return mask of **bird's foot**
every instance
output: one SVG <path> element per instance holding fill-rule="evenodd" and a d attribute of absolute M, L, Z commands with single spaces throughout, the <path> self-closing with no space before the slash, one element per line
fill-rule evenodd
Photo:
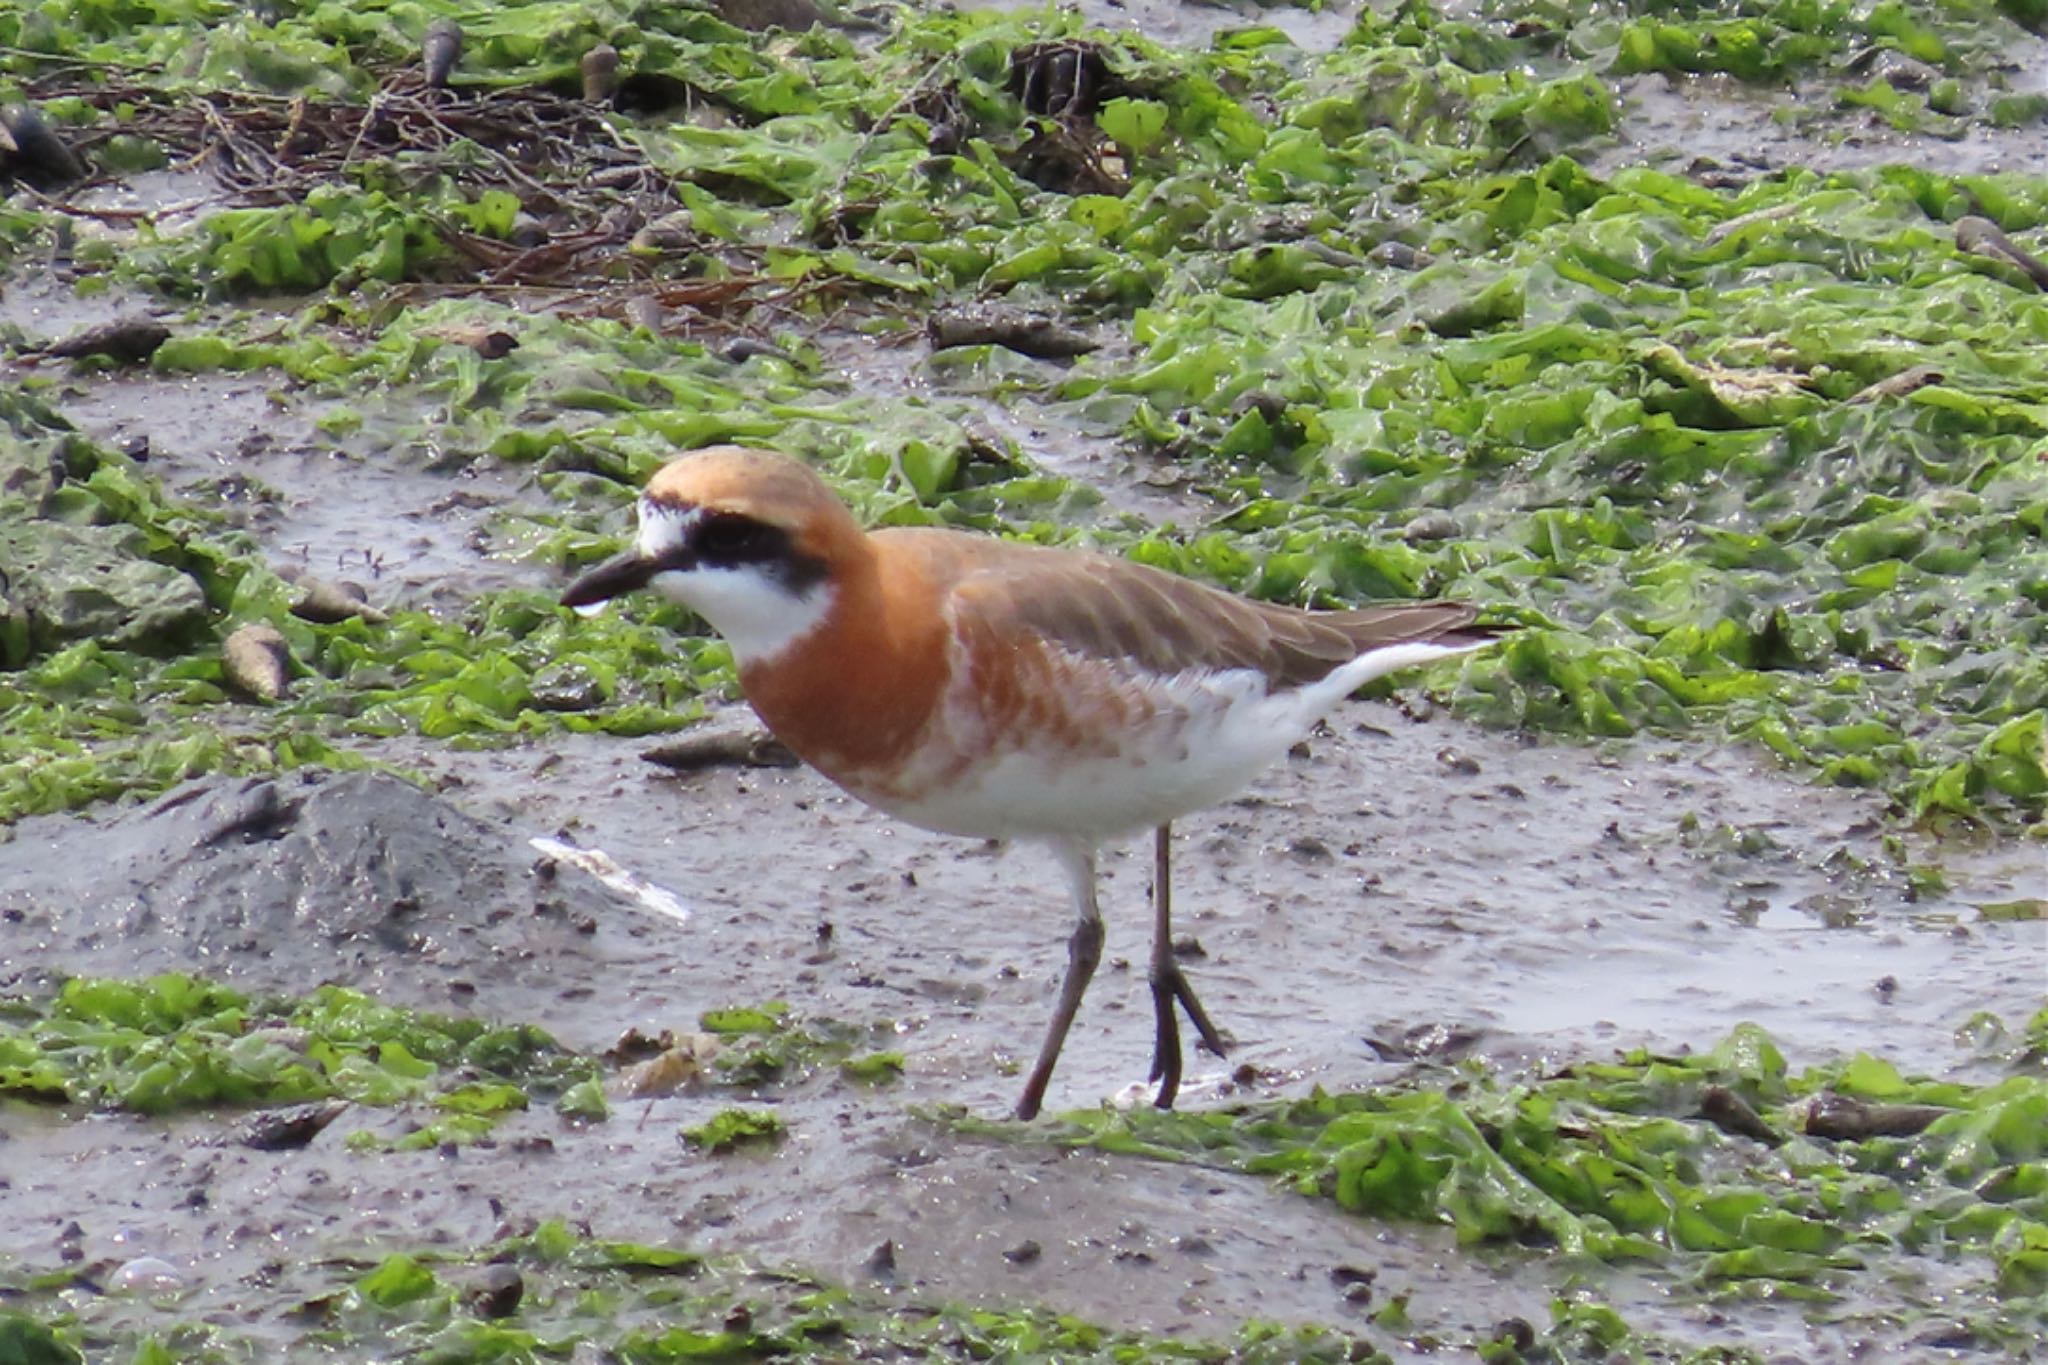
<path fill-rule="evenodd" d="M 1227 1055 L 1228 1045 L 1214 1026 L 1177 965 L 1169 959 L 1162 967 L 1156 969 L 1151 980 L 1155 1012 L 1155 1049 L 1149 1079 L 1161 1083 L 1153 1104 L 1158 1108 L 1170 1109 L 1175 1101 L 1183 1074 L 1183 1058 L 1176 1006 L 1185 1011 L 1196 1029 L 1202 1046 L 1218 1057 Z"/>

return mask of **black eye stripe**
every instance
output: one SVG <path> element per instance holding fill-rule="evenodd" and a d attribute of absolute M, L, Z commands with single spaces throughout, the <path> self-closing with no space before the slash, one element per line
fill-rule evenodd
<path fill-rule="evenodd" d="M 712 513 L 706 515 L 688 539 L 701 557 L 714 562 L 755 562 L 788 556 L 790 549 L 789 536 L 782 530 L 737 513 Z"/>
<path fill-rule="evenodd" d="M 676 554 L 696 565 L 715 567 L 759 566 L 792 593 L 804 593 L 827 577 L 825 561 L 799 550 L 788 530 L 737 512 L 704 512 Z"/>

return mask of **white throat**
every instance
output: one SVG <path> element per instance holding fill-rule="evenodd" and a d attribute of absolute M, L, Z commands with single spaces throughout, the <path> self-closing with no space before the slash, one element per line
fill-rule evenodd
<path fill-rule="evenodd" d="M 701 568 L 687 571 L 671 570 L 654 575 L 649 586 L 702 616 L 730 646 L 737 663 L 744 665 L 774 661 L 816 631 L 830 612 L 836 593 L 827 583 L 795 595 L 757 568 Z"/>
<path fill-rule="evenodd" d="M 820 628 L 831 609 L 837 594 L 828 579 L 798 594 L 764 568 L 756 566 L 718 567 L 701 565 L 693 569 L 661 571 L 649 580 L 650 587 L 703 617 L 729 645 L 737 662 L 743 666 L 774 661 Z M 637 548 L 652 559 L 684 540 L 701 513 L 694 509 L 680 511 L 642 500 Z"/>

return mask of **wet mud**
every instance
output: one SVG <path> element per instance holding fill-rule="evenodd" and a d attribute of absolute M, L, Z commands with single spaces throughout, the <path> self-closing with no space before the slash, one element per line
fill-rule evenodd
<path fill-rule="evenodd" d="M 10 1210 L 27 1264 L 53 1264 L 66 1229 L 89 1258 L 163 1257 L 193 1285 L 177 1310 L 282 1341 L 321 1264 L 391 1246 L 464 1247 L 558 1216 L 619 1236 L 746 1252 L 892 1292 L 1007 1305 L 1043 1303 L 1116 1325 L 1224 1337 L 1248 1316 L 1363 1326 L 1371 1302 L 1406 1293 L 1416 1333 L 1469 1337 L 1506 1316 L 1540 1321 L 1571 1272 L 1541 1256 L 1461 1253 L 1448 1230 L 1361 1220 L 1246 1177 L 966 1136 L 932 1117 L 934 1104 L 1005 1114 L 1058 987 L 1066 913 L 1050 860 L 1030 847 L 1000 851 L 892 825 L 802 769 L 712 770 L 677 779 L 614 739 L 584 738 L 533 749 L 454 754 L 394 742 L 378 756 L 422 774 L 436 794 L 370 775 L 202 783 L 127 813 L 24 821 L 0 852 L 0 945 L 9 963 L 119 975 L 177 967 L 291 989 L 337 980 L 428 1007 L 541 1024 L 590 1049 L 632 1027 L 689 1029 L 702 1009 L 782 998 L 798 1013 L 895 1031 L 905 1076 L 877 1090 L 830 1073 L 765 1093 L 792 1135 L 772 1154 L 704 1157 L 674 1138 L 733 1098 L 700 1092 L 617 1104 L 610 1122 L 586 1128 L 537 1112 L 458 1152 L 350 1154 L 351 1132 L 402 1133 L 403 1112 L 353 1109 L 299 1152 L 264 1153 L 220 1143 L 218 1119 L 74 1121 L 20 1107 L 6 1112 Z M 1530 1069 L 1628 1046 L 1707 1047 L 1743 1019 L 1765 1026 L 1798 1068 L 1856 1046 L 1968 1074 L 1956 1029 L 1981 1009 L 2018 1018 L 2040 1001 L 2044 925 L 1984 920 L 1976 904 L 2048 894 L 2037 852 L 1996 846 L 1942 857 L 1953 890 L 1916 900 L 1885 858 L 1869 801 L 1799 786 L 1742 754 L 1656 747 L 1540 748 L 1379 703 L 1356 703 L 1238 802 L 1190 819 L 1179 833 L 1176 900 L 1203 954 L 1189 970 L 1236 1049 L 1226 1063 L 1196 1055 L 1184 1104 L 1383 1083 L 1472 1054 Z M 1150 857 L 1138 846 L 1107 859 L 1108 956 L 1053 1085 L 1056 1107 L 1142 1102 L 1151 1023 L 1142 970 Z M 1597 1287 L 1640 1328 L 1844 1360 L 1865 1329 L 1810 1324 L 1792 1304 L 1718 1316 L 1641 1271 L 1608 1270 Z M 565 865 L 544 885 L 528 841 L 539 834 L 602 849 L 687 904 L 687 923 L 654 917 Z M 1372 1295 L 1346 1297 L 1340 1267 L 1372 1266 Z M 880 1279 L 872 1259 L 886 1241 L 895 1269 Z"/>
<path fill-rule="evenodd" d="M 557 1216 L 618 1236 L 753 1253 L 879 1290 L 1000 1304 L 1040 1303 L 1115 1325 L 1221 1337 L 1252 1316 L 1362 1328 L 1372 1306 L 1406 1293 L 1415 1331 L 1372 1338 L 1401 1359 L 1427 1334 L 1474 1336 L 1507 1316 L 1542 1322 L 1554 1295 L 1590 1287 L 1643 1329 L 1818 1362 L 1912 1349 L 1857 1321 L 1809 1320 L 1796 1304 L 1701 1305 L 1643 1270 L 1569 1271 L 1533 1254 L 1461 1252 L 1446 1229 L 1363 1221 L 1247 1177 L 968 1136 L 933 1116 L 935 1105 L 1005 1115 L 1049 1013 L 1064 961 L 1067 907 L 1050 857 L 938 837 L 883 819 L 803 769 L 714 769 L 678 776 L 642 761 L 636 741 L 572 736 L 537 746 L 461 751 L 399 739 L 359 747 L 392 773 L 201 781 L 143 806 L 21 822 L 0 845 L 0 980 L 19 990 L 59 973 L 203 972 L 257 990 L 344 982 L 398 1003 L 543 1025 L 572 1047 L 598 1049 L 626 1030 L 690 1029 L 703 1009 L 782 998 L 797 1014 L 893 1029 L 907 1061 L 901 1081 L 875 1089 L 829 1073 L 768 1093 L 792 1136 L 771 1154 L 705 1157 L 675 1140 L 731 1097 L 690 1093 L 623 1104 L 600 1126 L 526 1113 L 471 1148 L 357 1157 L 348 1135 L 403 1126 L 403 1112 L 353 1109 L 300 1150 L 268 1153 L 220 1143 L 222 1119 L 76 1119 L 17 1105 L 0 1106 L 1 1186 L 17 1265 L 161 1256 L 189 1285 L 175 1311 L 285 1343 L 317 1263 L 395 1246 L 462 1247 Z M 1996 840 L 1888 847 L 1877 798 L 1806 786 L 1755 753 L 1694 743 L 1537 744 L 1378 701 L 1353 703 L 1237 801 L 1187 819 L 1177 830 L 1177 927 L 1201 945 L 1187 970 L 1234 1049 L 1227 1061 L 1195 1053 L 1182 1104 L 1375 1085 L 1472 1056 L 1528 1070 L 1627 1047 L 1706 1048 L 1743 1020 L 1765 1027 L 1797 1068 L 1860 1048 L 1964 1077 L 1978 1065 L 1956 1031 L 1981 1011 L 2022 1019 L 2048 991 L 2048 923 L 1988 918 L 1980 907 L 2048 896 L 2040 847 Z M 150 467 L 174 489 L 212 488 L 279 566 L 364 579 L 374 601 L 434 607 L 544 572 L 489 553 L 492 514 L 544 501 L 523 470 L 437 464 L 433 452 L 321 435 L 322 402 L 251 378 L 121 374 L 65 383 L 51 401 L 96 440 L 149 439 Z M 1104 857 L 1107 956 L 1054 1077 L 1052 1108 L 1144 1102 L 1152 1023 L 1145 979 L 1149 845 Z M 1207 501 L 1094 442 L 973 396 L 1002 436 L 1100 492 L 1109 513 L 1189 524 Z M 1667 146 L 1750 145 L 1770 113 L 1657 79 L 1628 89 L 1634 119 L 1615 164 Z M 530 845 L 539 836 L 601 849 L 687 905 L 687 923 L 660 918 Z M 1185 41 L 1243 15 L 1134 1 L 1106 19 Z M 38 311 L 15 293 L 6 320 L 57 335 L 117 312 L 68 300 Z M 1348 21 L 1284 8 L 1258 16 L 1334 43 Z M 1372 1292 L 1347 1297 L 1342 1266 L 1372 1266 Z M 1787 158 L 1842 157 L 1785 134 Z M 887 382 L 944 387 L 943 373 L 897 374 Z M 1939 867 L 1947 889 L 1931 891 L 1910 864 Z M 1924 1294 L 1938 1302 L 1944 1268 L 1928 1264 Z"/>
<path fill-rule="evenodd" d="M 908 1062 L 903 1082 L 879 1091 L 824 1078 L 773 1095 L 793 1139 L 770 1157 L 687 1155 L 672 1135 L 723 1102 L 699 1094 L 621 1105 L 609 1123 L 584 1130 L 533 1114 L 459 1155 L 349 1156 L 347 1133 L 404 1121 L 382 1111 L 353 1111 L 298 1153 L 219 1148 L 208 1120 L 68 1122 L 19 1108 L 7 1116 L 13 1209 L 33 1262 L 75 1221 L 92 1256 L 140 1246 L 191 1274 L 200 1316 L 212 1300 L 277 1331 L 238 1283 L 261 1264 L 299 1265 L 389 1242 L 461 1246 L 550 1215 L 582 1219 L 610 1234 L 747 1250 L 862 1283 L 876 1246 L 894 1243 L 896 1287 L 969 1300 L 1046 1303 L 1118 1324 L 1222 1335 L 1248 1314 L 1328 1322 L 1353 1312 L 1329 1271 L 1365 1259 L 1385 1293 L 1412 1292 L 1411 1316 L 1441 1332 L 1542 1311 L 1555 1286 L 1542 1259 L 1452 1257 L 1448 1232 L 1363 1222 L 1242 1177 L 962 1138 L 918 1113 L 941 1101 L 995 1116 L 1006 1108 L 1056 988 L 1063 911 L 1048 861 L 1028 848 L 1000 854 L 889 824 L 800 770 L 664 776 L 616 741 L 578 740 L 541 753 L 409 754 L 442 795 L 369 776 L 202 783 L 114 818 L 29 820 L 0 851 L 0 933 L 9 963 L 122 975 L 177 966 L 292 990 L 335 979 L 418 1005 L 541 1023 L 590 1048 L 628 1028 L 688 1027 L 703 1008 L 780 997 L 801 1013 L 895 1027 Z M 1178 897 L 1206 954 L 1191 969 L 1261 1094 L 1379 1083 L 1466 1051 L 1532 1065 L 1620 1046 L 1705 1046 L 1743 1018 L 1765 1025 L 1800 1065 L 1855 1039 L 1893 1055 L 1965 1061 L 1952 1031 L 1979 1008 L 2016 1016 L 2039 999 L 2043 926 L 1981 921 L 1971 902 L 2046 893 L 2037 858 L 1988 850 L 1951 870 L 1952 895 L 1914 903 L 1882 867 L 1866 805 L 1790 784 L 1737 755 L 1544 749 L 1360 703 L 1241 802 L 1191 820 L 1181 835 Z M 1141 956 L 1148 860 L 1133 849 L 1107 866 L 1111 957 L 1070 1042 L 1054 1098 L 1066 1107 L 1135 1096 L 1150 1040 Z M 685 900 L 690 922 L 657 921 L 566 867 L 541 889 L 526 839 L 547 832 L 601 847 Z M 1686 818 L 1779 839 L 1739 855 L 1687 845 Z M 1222 1063 L 1202 1058 L 1186 1103 L 1241 1092 Z M 260 1294 L 275 1315 L 308 1290 L 286 1269 Z M 1739 1329 L 1799 1340 L 1808 1330 L 1790 1309 Z M 1654 1317 L 1688 1315 L 1615 1274 Z"/>

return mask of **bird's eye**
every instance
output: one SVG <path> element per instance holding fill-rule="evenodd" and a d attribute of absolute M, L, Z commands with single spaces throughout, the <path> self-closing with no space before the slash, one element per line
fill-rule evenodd
<path fill-rule="evenodd" d="M 695 538 L 698 551 L 702 556 L 712 559 L 741 559 L 760 555 L 768 548 L 772 535 L 771 529 L 746 517 L 722 516 L 706 520 Z"/>

